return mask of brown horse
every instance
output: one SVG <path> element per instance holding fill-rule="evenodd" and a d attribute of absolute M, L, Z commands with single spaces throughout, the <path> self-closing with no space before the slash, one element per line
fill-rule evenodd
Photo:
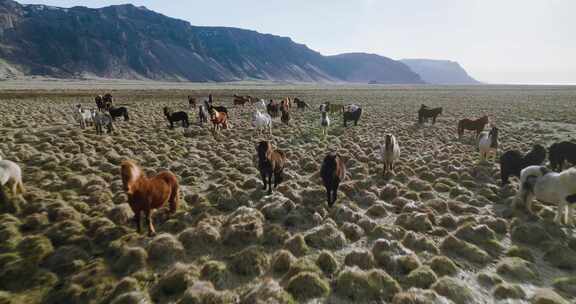
<path fill-rule="evenodd" d="M 267 111 L 269 115 L 273 118 L 274 118 L 278 117 L 280 109 L 280 104 L 271 100 L 270 100 L 267 106 Z"/>
<path fill-rule="evenodd" d="M 294 103 L 296 104 L 298 109 L 303 109 L 310 108 L 310 107 L 306 102 L 301 100 L 298 98 L 294 98 Z"/>
<path fill-rule="evenodd" d="M 196 105 L 196 98 L 193 97 L 189 95 L 188 98 L 188 100 L 189 108 L 194 109 L 195 109 Z"/>
<path fill-rule="evenodd" d="M 286 97 L 283 101 L 282 99 L 282 107 L 286 107 L 288 109 L 292 107 L 292 99 L 290 97 Z"/>
<path fill-rule="evenodd" d="M 141 213 L 144 212 L 148 227 L 148 233 L 150 237 L 156 233 L 152 222 L 151 214 L 153 209 L 157 209 L 169 202 L 170 213 L 174 213 L 177 209 L 179 204 L 179 186 L 177 178 L 174 174 L 168 171 L 163 171 L 152 177 L 147 177 L 143 171 L 131 160 L 126 160 L 121 163 L 121 175 L 123 184 L 123 188 L 127 195 L 129 204 L 135 215 L 134 219 L 136 223 L 138 234 L 141 231 L 140 222 Z"/>
<path fill-rule="evenodd" d="M 278 150 L 274 150 L 271 143 L 268 141 L 260 141 L 256 147 L 258 158 L 258 166 L 264 186 L 262 190 L 268 189 L 268 194 L 272 194 L 272 176 L 274 176 L 274 189 L 282 182 L 283 178 L 282 174 L 287 161 L 284 151 Z"/>
<path fill-rule="evenodd" d="M 340 183 L 345 179 L 346 173 L 346 167 L 344 162 L 342 158 L 335 152 L 331 152 L 326 155 L 321 166 L 320 175 L 322 179 L 324 185 L 326 189 L 327 199 L 328 206 L 331 207 L 336 202 L 337 198 L 337 194 Z"/>
<path fill-rule="evenodd" d="M 465 119 L 460 120 L 458 123 L 458 138 L 461 139 L 464 133 L 464 130 L 471 130 L 476 131 L 476 138 L 478 137 L 480 133 L 484 130 L 485 125 L 489 122 L 488 116 L 485 115 L 475 120 Z"/>
<path fill-rule="evenodd" d="M 290 116 L 289 109 L 287 106 L 283 105 L 281 108 L 281 120 L 283 123 L 288 125 L 290 120 Z"/>
<path fill-rule="evenodd" d="M 228 117 L 227 113 L 218 111 L 214 108 L 211 108 L 210 113 L 210 117 L 211 121 L 213 124 L 213 133 L 223 128 L 223 129 L 227 129 L 228 127 Z"/>
<path fill-rule="evenodd" d="M 251 99 L 250 96 L 239 96 L 234 94 L 234 98 L 233 103 L 235 105 L 239 105 L 243 106 L 247 103 L 250 103 Z"/>

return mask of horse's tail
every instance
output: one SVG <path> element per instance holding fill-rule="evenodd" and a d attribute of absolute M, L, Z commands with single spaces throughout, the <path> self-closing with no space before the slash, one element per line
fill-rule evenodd
<path fill-rule="evenodd" d="M 179 185 L 176 177 L 174 175 L 173 178 L 171 185 L 171 191 L 169 201 L 169 208 L 171 213 L 175 213 L 177 211 L 179 204 Z"/>
<path fill-rule="evenodd" d="M 125 109 L 123 114 L 124 118 L 125 121 L 129 121 L 129 114 L 127 109 Z"/>

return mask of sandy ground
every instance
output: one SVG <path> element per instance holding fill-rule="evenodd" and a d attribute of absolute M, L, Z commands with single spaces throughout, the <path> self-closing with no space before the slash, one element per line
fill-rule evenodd
<path fill-rule="evenodd" d="M 576 139 L 576 87 L 529 87 L 501 86 L 457 87 L 407 86 L 307 86 L 267 84 L 186 85 L 138 83 L 56 83 L 0 82 L 0 155 L 21 164 L 27 191 L 22 198 L 7 198 L 0 209 L 0 300 L 17 303 L 234 303 L 287 303 L 300 302 L 323 303 L 383 302 L 406 303 L 576 303 L 576 230 L 551 223 L 556 207 L 537 204 L 538 217 L 531 217 L 509 205 L 518 188 L 516 178 L 510 186 L 500 187 L 498 162 L 479 163 L 477 149 L 469 132 L 461 142 L 456 139 L 456 122 L 463 117 L 475 118 L 485 114 L 500 128 L 501 152 L 512 148 L 527 152 L 533 144 Z M 289 127 L 274 120 L 272 143 L 287 154 L 286 180 L 270 197 L 263 192 L 254 161 L 257 136 L 248 122 L 252 108 L 232 107 L 232 94 L 259 96 L 263 98 L 299 97 L 312 105 L 312 111 L 293 110 Z M 151 173 L 167 168 L 180 177 L 182 204 L 174 217 L 159 209 L 154 218 L 158 236 L 137 235 L 120 181 L 119 162 L 129 157 Z M 97 136 L 92 128 L 82 130 L 71 114 L 75 103 L 93 107 L 93 96 L 110 87 L 117 104 L 128 107 L 131 121 L 117 121 L 113 135 Z M 203 98 L 212 92 L 218 104 L 230 106 L 232 128 L 214 137 L 206 126 L 198 126 L 195 111 L 187 109 L 186 95 Z M 335 206 L 328 210 L 318 173 L 324 154 L 335 149 L 346 161 L 348 175 Z M 335 115 L 327 139 L 320 137 L 318 105 L 325 101 L 360 104 L 364 110 L 359 126 L 343 128 L 341 116 Z M 375 153 L 386 132 L 395 134 L 402 148 L 395 176 L 385 177 Z M 190 112 L 192 127 L 170 129 L 161 111 L 164 105 Z M 422 104 L 445 107 L 435 126 L 415 124 L 417 108 Z"/>

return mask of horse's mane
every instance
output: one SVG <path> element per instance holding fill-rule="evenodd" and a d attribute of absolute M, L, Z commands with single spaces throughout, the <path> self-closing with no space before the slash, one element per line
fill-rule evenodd
<path fill-rule="evenodd" d="M 130 160 L 124 160 L 121 164 L 121 174 L 123 183 L 127 193 L 131 192 L 130 186 L 136 181 L 144 176 L 142 171 L 136 163 Z"/>

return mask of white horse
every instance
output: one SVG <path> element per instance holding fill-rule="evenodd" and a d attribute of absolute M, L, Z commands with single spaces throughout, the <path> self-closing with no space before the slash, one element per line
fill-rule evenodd
<path fill-rule="evenodd" d="M 264 112 L 267 110 L 266 103 L 267 102 L 263 99 L 261 99 L 255 103 L 255 106 L 256 110 Z"/>
<path fill-rule="evenodd" d="M 269 114 L 260 112 L 260 110 L 257 110 L 253 113 L 252 118 L 252 125 L 257 131 L 261 135 L 262 131 L 268 129 L 270 135 L 272 138 L 272 119 L 270 115 Z"/>
<path fill-rule="evenodd" d="M 328 116 L 326 111 L 322 111 L 321 113 L 321 117 L 320 124 L 322 128 L 322 133 L 324 137 L 327 135 L 327 129 L 329 128 L 330 124 L 330 119 Z"/>
<path fill-rule="evenodd" d="M 11 161 L 7 160 L 0 160 L 0 187 L 11 183 L 11 187 L 13 195 L 16 195 L 24 192 L 24 188 L 22 180 L 22 175 L 21 168 L 15 163 Z"/>
<path fill-rule="evenodd" d="M 91 110 L 87 109 L 83 109 L 81 105 L 80 104 L 76 106 L 77 108 L 77 118 L 80 122 L 80 126 L 82 129 L 86 128 L 87 124 L 92 123 L 93 123 L 93 114 Z"/>
<path fill-rule="evenodd" d="M 520 188 L 515 201 L 515 205 L 519 202 L 523 203 L 529 213 L 533 213 L 532 208 L 532 202 L 534 198 L 542 202 L 559 205 L 558 207 L 554 221 L 560 225 L 564 220 L 567 225 L 574 226 L 574 209 L 576 209 L 576 168 L 571 168 L 559 173 L 550 170 L 543 166 L 529 166 L 521 171 L 520 178 Z M 568 208 L 568 219 L 566 219 L 566 208 Z"/>
<path fill-rule="evenodd" d="M 398 160 L 400 156 L 400 148 L 398 143 L 394 135 L 390 134 L 386 134 L 384 142 L 380 146 L 380 156 L 383 163 L 383 175 L 387 174 L 388 170 L 394 174 L 394 162 Z"/>
<path fill-rule="evenodd" d="M 495 160 L 497 156 L 498 144 L 498 128 L 494 127 L 488 132 L 484 131 L 485 132 L 480 133 L 478 143 L 479 150 L 480 156 L 480 161 L 485 161 L 491 153 Z"/>

